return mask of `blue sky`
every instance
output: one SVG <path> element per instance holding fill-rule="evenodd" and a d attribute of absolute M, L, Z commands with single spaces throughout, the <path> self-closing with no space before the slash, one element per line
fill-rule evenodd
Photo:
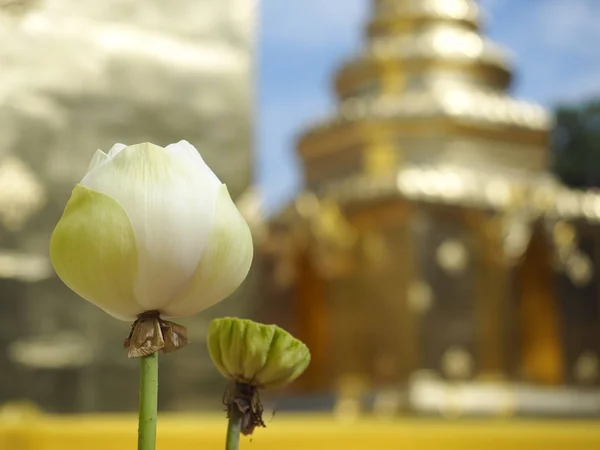
<path fill-rule="evenodd" d="M 303 185 L 295 153 L 294 141 L 297 134 L 307 122 L 333 108 L 335 104 L 332 91 L 333 74 L 342 62 L 361 49 L 363 28 L 368 18 L 372 0 L 261 0 L 259 43 L 258 115 L 256 168 L 258 180 L 270 210 L 277 209 Z M 479 0 L 486 15 L 485 34 L 512 52 L 516 78 L 512 91 L 515 96 L 535 101 L 549 107 L 558 103 L 569 102 L 600 94 L 600 0 Z"/>

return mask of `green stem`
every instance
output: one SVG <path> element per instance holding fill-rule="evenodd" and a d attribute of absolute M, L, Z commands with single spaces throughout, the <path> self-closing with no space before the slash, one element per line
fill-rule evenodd
<path fill-rule="evenodd" d="M 156 444 L 157 413 L 158 405 L 158 354 L 156 352 L 148 356 L 141 358 L 140 369 L 139 413 L 138 440 L 138 450 L 155 450 Z"/>
<path fill-rule="evenodd" d="M 226 440 L 226 450 L 238 450 L 241 430 L 242 416 L 241 412 L 235 406 L 230 408 Z"/>

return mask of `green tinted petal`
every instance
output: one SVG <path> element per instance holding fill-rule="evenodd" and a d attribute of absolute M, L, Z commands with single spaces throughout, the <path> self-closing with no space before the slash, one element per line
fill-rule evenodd
<path fill-rule="evenodd" d="M 234 324 L 233 322 L 225 319 L 223 319 L 219 328 L 219 334 L 221 354 L 221 360 L 230 378 L 235 378 L 237 368 L 235 364 L 236 356 L 232 354 L 231 347 L 231 339 L 233 334 Z"/>
<path fill-rule="evenodd" d="M 266 379 L 265 374 L 260 374 L 259 379 L 264 377 L 263 384 L 264 386 L 270 388 L 276 388 L 284 386 L 291 383 L 304 373 L 310 363 L 310 353 L 307 346 L 299 340 L 294 339 L 295 341 L 286 351 L 286 355 L 291 356 L 287 361 L 288 369 L 282 368 L 279 378 L 272 378 Z"/>
<path fill-rule="evenodd" d="M 208 332 L 208 338 L 209 352 L 219 371 L 229 378 L 240 380 L 251 381 L 259 370 L 264 366 L 274 331 L 271 327 L 247 320 L 235 318 L 222 318 L 211 321 Z"/>
<path fill-rule="evenodd" d="M 310 361 L 310 353 L 306 345 L 281 328 L 275 326 L 275 334 L 269 350 L 267 360 L 265 366 L 256 374 L 255 379 L 260 386 L 267 387 L 279 387 L 289 383 L 299 376 L 306 368 Z"/>
<path fill-rule="evenodd" d="M 230 324 L 226 350 L 222 350 L 227 355 L 224 359 L 224 363 L 236 380 L 237 379 L 243 379 L 243 371 L 245 351 L 245 341 L 246 321 L 241 320 L 235 321 L 232 320 Z"/>
<path fill-rule="evenodd" d="M 221 319 L 215 319 L 209 324 L 207 338 L 207 345 L 211 359 L 221 374 L 227 378 L 231 378 L 231 375 L 223 363 L 221 348 L 221 336 L 223 324 Z"/>
<path fill-rule="evenodd" d="M 248 321 L 247 322 L 245 348 L 245 355 L 243 367 L 242 366 L 244 379 L 253 380 L 266 363 L 269 352 L 264 349 L 269 349 L 275 334 L 275 327 Z"/>
<path fill-rule="evenodd" d="M 209 352 L 218 370 L 228 378 L 238 381 L 243 381 L 261 387 L 281 387 L 291 382 L 301 375 L 307 367 L 310 361 L 310 353 L 305 344 L 294 338 L 284 330 L 274 325 L 265 325 L 248 320 L 233 318 L 214 319 L 209 326 L 208 337 Z"/>
<path fill-rule="evenodd" d="M 65 210 L 52 235 L 50 243 L 50 257 L 55 270 L 60 279 L 77 294 L 121 320 L 132 320 L 142 311 L 134 298 L 133 289 L 137 268 L 137 255 L 136 244 L 132 228 L 125 210 L 113 199 L 105 195 L 78 185 L 74 189 Z"/>

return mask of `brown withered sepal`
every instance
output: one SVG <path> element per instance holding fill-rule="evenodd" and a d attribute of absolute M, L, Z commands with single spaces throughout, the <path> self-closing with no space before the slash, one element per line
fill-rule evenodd
<path fill-rule="evenodd" d="M 186 327 L 172 322 L 161 319 L 159 311 L 148 311 L 139 315 L 133 324 L 129 334 L 124 343 L 124 347 L 128 349 L 128 358 L 138 358 L 148 356 L 156 352 L 169 353 L 180 349 L 189 343 Z"/>
<path fill-rule="evenodd" d="M 260 400 L 258 388 L 250 384 L 235 382 L 231 382 L 228 386 L 223 397 L 223 403 L 226 407 L 227 417 L 230 418 L 234 415 L 241 415 L 241 433 L 245 436 L 251 435 L 256 427 L 266 427 L 262 417 L 263 411 L 263 407 Z"/>

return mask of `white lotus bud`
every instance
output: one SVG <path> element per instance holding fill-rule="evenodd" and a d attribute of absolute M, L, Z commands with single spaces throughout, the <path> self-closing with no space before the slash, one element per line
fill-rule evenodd
<path fill-rule="evenodd" d="M 94 157 L 87 173 L 75 188 L 62 216 L 53 233 L 50 245 L 50 256 L 57 274 L 67 286 L 82 297 L 119 319 L 129 321 L 147 311 L 159 311 L 162 317 L 182 317 L 196 313 L 220 301 L 235 291 L 247 276 L 253 256 L 253 245 L 249 228 L 231 199 L 227 189 L 206 164 L 195 148 L 185 140 L 164 148 L 148 143 L 126 146 L 118 143 L 106 154 L 99 150 Z"/>

